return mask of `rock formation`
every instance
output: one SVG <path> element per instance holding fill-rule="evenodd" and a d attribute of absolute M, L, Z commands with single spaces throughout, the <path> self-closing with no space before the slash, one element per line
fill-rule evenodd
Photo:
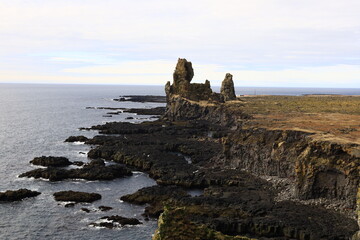
<path fill-rule="evenodd" d="M 234 87 L 234 83 L 232 78 L 233 76 L 229 73 L 227 73 L 224 80 L 223 80 L 221 88 L 221 94 L 224 98 L 224 101 L 235 100 L 236 100 L 235 90 Z"/>
<path fill-rule="evenodd" d="M 205 116 L 206 114 L 210 118 L 218 119 L 220 124 L 227 124 L 228 121 L 224 120 L 228 118 L 228 113 L 224 114 L 223 108 L 221 103 L 225 101 L 234 100 L 236 99 L 233 80 L 232 79 L 232 75 L 228 73 L 225 78 L 222 84 L 221 93 L 216 93 L 212 91 L 209 80 L 206 80 L 204 84 L 198 83 L 190 83 L 194 75 L 191 62 L 189 62 L 185 59 L 179 59 L 173 75 L 173 85 L 169 82 L 166 83 L 165 88 L 167 103 L 164 119 L 167 119 L 171 121 L 180 120 L 189 120 L 198 118 L 198 115 Z M 202 106 L 192 104 L 190 101 L 203 101 Z"/>
<path fill-rule="evenodd" d="M 57 192 L 53 194 L 54 197 L 56 201 L 69 201 L 78 203 L 81 202 L 85 202 L 90 203 L 95 201 L 101 199 L 101 195 L 96 193 L 79 192 L 75 191 L 60 191 L 62 192 Z"/>
<path fill-rule="evenodd" d="M 63 157 L 44 156 L 40 157 L 35 157 L 30 163 L 34 165 L 37 165 L 49 167 L 65 167 L 72 164 L 67 158 Z"/>
<path fill-rule="evenodd" d="M 112 165 L 106 166 L 103 160 L 97 159 L 99 160 L 94 160 L 80 168 L 72 169 L 65 169 L 56 167 L 40 168 L 29 171 L 20 175 L 19 177 L 29 177 L 49 179 L 51 181 L 59 181 L 67 179 L 75 179 L 98 180 L 112 180 L 116 178 L 120 178 L 132 175 L 132 172 L 127 168 L 121 165 Z"/>
<path fill-rule="evenodd" d="M 40 195 L 41 193 L 36 191 L 32 191 L 27 189 L 19 189 L 19 190 L 12 191 L 14 190 L 9 190 L 5 192 L 0 192 L 0 201 L 4 201 L 8 202 L 19 201 L 25 198 L 34 197 Z"/>
<path fill-rule="evenodd" d="M 204 84 L 198 83 L 190 83 L 194 75 L 194 71 L 192 67 L 192 63 L 187 61 L 186 59 L 180 59 L 179 57 L 173 76 L 173 85 L 169 82 L 166 83 L 165 88 L 167 103 L 171 102 L 175 98 L 179 96 L 193 101 L 205 101 L 218 102 L 218 103 L 231 100 L 235 100 L 236 98 L 232 76 L 230 73 L 227 73 L 225 79 L 222 83 L 221 94 L 213 92 L 210 85 L 210 83 L 207 79 Z"/>
<path fill-rule="evenodd" d="M 142 224 L 138 219 L 134 218 L 127 218 L 122 216 L 116 215 L 112 215 L 114 216 L 106 216 L 101 218 L 100 221 L 96 222 L 90 224 L 90 226 L 96 227 L 109 228 L 107 229 L 119 228 L 123 226 L 130 225 L 137 225 Z"/>
<path fill-rule="evenodd" d="M 207 79 L 204 84 L 198 83 L 190 83 L 194 75 L 194 71 L 192 67 L 192 63 L 187 61 L 186 59 L 180 59 L 179 57 L 175 70 L 173 74 L 173 82 L 172 86 L 168 81 L 165 86 L 165 90 L 167 98 L 167 103 L 173 97 L 178 96 L 194 101 L 200 101 L 204 100 L 206 101 L 211 100 L 215 100 L 220 101 L 221 99 L 220 95 L 213 92 L 210 85 L 210 83 Z"/>

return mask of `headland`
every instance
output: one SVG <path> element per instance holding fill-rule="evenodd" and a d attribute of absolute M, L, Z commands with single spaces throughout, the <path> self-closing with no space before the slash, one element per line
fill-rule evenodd
<path fill-rule="evenodd" d="M 121 122 L 109 123 L 88 128 L 104 134 L 83 141 L 94 146 L 87 156 L 94 161 L 79 170 L 65 171 L 49 168 L 25 173 L 25 177 L 38 176 L 55 181 L 75 177 L 107 180 L 130 175 L 129 168 L 146 172 L 159 184 L 121 197 L 121 200 L 136 204 L 146 204 L 144 218 L 159 218 L 154 240 L 227 239 L 350 239 L 357 239 L 360 194 L 359 181 L 360 159 L 360 96 L 329 96 L 321 95 L 299 96 L 251 96 L 235 97 L 233 75 L 226 73 L 220 93 L 213 92 L 209 80 L 204 83 L 191 83 L 194 73 L 191 62 L 179 58 L 173 76 L 173 82 L 165 84 L 166 100 L 166 109 L 156 109 L 164 113 L 158 121 L 135 124 Z M 127 166 L 106 167 L 103 160 L 116 162 Z M 71 140 L 84 139 L 78 135 Z"/>

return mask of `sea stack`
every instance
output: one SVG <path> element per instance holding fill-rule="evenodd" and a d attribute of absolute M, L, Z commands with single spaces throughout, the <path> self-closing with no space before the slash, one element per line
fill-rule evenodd
<path fill-rule="evenodd" d="M 194 72 L 192 67 L 192 63 L 187 61 L 186 59 L 181 59 L 179 58 L 174 72 L 173 75 L 173 93 L 175 94 L 179 94 L 183 93 L 188 92 L 190 87 L 190 83 L 194 75 Z"/>
<path fill-rule="evenodd" d="M 224 99 L 224 101 L 236 100 L 235 90 L 234 87 L 234 83 L 232 78 L 233 76 L 229 73 L 227 73 L 225 77 L 225 78 L 222 83 L 221 90 L 220 92 Z"/>
<path fill-rule="evenodd" d="M 173 75 L 173 83 L 167 82 L 165 86 L 165 90 L 168 102 L 173 97 L 179 97 L 185 98 L 192 101 L 205 101 L 220 102 L 224 102 L 224 96 L 221 94 L 213 92 L 210 85 L 210 83 L 207 79 L 204 83 L 190 83 L 194 75 L 194 71 L 192 65 L 193 64 L 185 59 L 179 58 Z M 227 100 L 232 100 L 236 99 L 234 89 L 234 85 L 231 74 L 226 74 L 227 78 L 224 80 L 223 85 L 225 86 L 224 91 Z"/>

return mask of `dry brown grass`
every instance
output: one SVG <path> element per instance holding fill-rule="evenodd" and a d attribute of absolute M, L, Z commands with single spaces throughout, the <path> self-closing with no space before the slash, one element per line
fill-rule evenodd
<path fill-rule="evenodd" d="M 244 126 L 255 127 L 253 126 L 264 127 L 274 129 L 287 129 L 298 130 L 317 133 L 317 137 L 321 136 L 322 138 L 339 142 L 348 142 L 360 144 L 360 96 L 348 96 L 310 95 L 308 96 L 250 96 L 241 98 L 243 106 L 236 105 L 242 111 L 254 116 L 254 119 L 247 122 Z"/>
<path fill-rule="evenodd" d="M 267 96 L 245 97 L 241 98 L 246 102 L 246 109 L 249 113 L 258 114 L 267 114 L 276 112 L 287 113 L 294 113 L 292 112 L 301 113 L 332 113 L 355 114 L 360 115 L 360 96 L 347 96 L 325 95 L 310 95 L 306 96 Z"/>

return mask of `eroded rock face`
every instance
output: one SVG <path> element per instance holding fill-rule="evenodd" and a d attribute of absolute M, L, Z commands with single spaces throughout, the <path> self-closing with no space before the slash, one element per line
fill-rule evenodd
<path fill-rule="evenodd" d="M 175 94 L 188 91 L 188 88 L 191 81 L 194 75 L 194 72 L 192 67 L 192 63 L 187 61 L 186 59 L 181 59 L 179 58 L 174 72 L 173 74 L 173 78 L 174 82 L 173 83 L 173 90 Z"/>
<path fill-rule="evenodd" d="M 19 201 L 25 198 L 34 197 L 40 195 L 41 193 L 36 191 L 32 191 L 27 189 L 19 189 L 19 190 L 12 191 L 14 190 L 9 190 L 5 192 L 0 192 L 0 201 L 4 201 L 8 202 Z"/>
<path fill-rule="evenodd" d="M 231 73 L 226 74 L 225 80 L 223 81 L 220 94 L 212 91 L 209 80 L 207 80 L 203 83 L 190 83 L 194 73 L 191 62 L 189 62 L 185 59 L 179 59 L 174 74 L 173 85 L 169 82 L 166 83 L 165 88 L 167 104 L 164 119 L 167 119 L 171 121 L 180 120 L 190 120 L 195 119 L 214 118 L 216 119 L 223 118 L 224 114 L 224 101 L 236 100 L 236 97 Z M 192 102 L 201 102 L 201 106 L 197 106 Z M 221 119 L 226 125 L 230 125 Z M 198 109 L 201 112 L 197 112 Z"/>
<path fill-rule="evenodd" d="M 194 71 L 192 67 L 192 63 L 187 61 L 186 59 L 180 59 L 179 57 L 173 76 L 173 82 L 172 86 L 169 81 L 165 86 L 165 90 L 167 97 L 167 101 L 169 101 L 173 95 L 178 95 L 193 101 L 210 100 L 213 94 L 210 85 L 210 83 L 207 79 L 204 84 L 196 83 L 190 83 L 194 75 Z"/>
<path fill-rule="evenodd" d="M 235 90 L 234 87 L 233 76 L 229 73 L 227 73 L 224 80 L 223 80 L 221 88 L 221 92 L 220 92 L 223 97 L 225 101 L 236 100 Z"/>

